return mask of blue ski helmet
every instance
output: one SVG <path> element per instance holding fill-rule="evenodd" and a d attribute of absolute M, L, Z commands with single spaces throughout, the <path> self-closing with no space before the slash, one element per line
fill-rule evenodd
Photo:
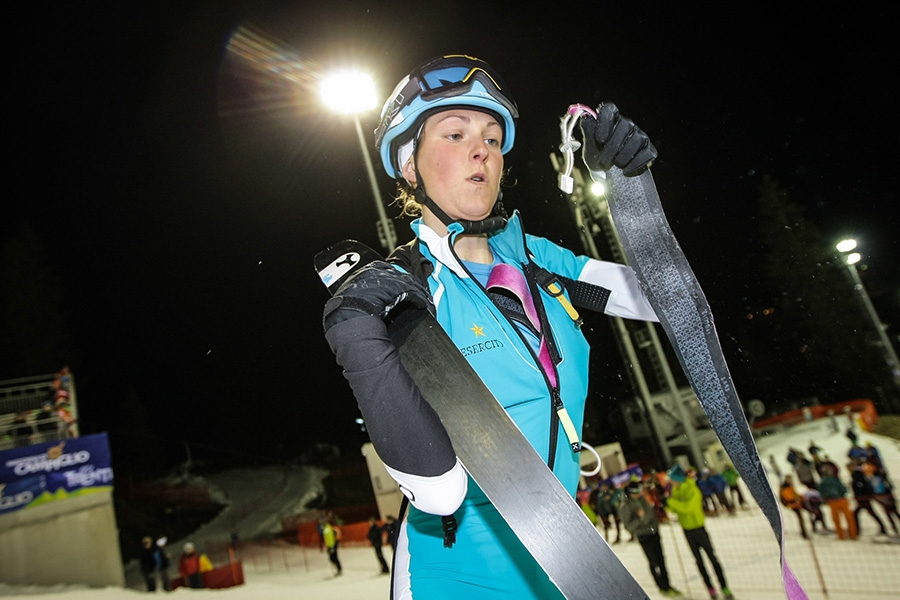
<path fill-rule="evenodd" d="M 513 146 L 515 135 L 515 122 L 518 117 L 517 107 L 505 84 L 492 67 L 482 60 L 466 55 L 447 55 L 432 60 L 419 67 L 399 82 L 383 107 L 379 125 L 375 132 L 375 145 L 385 170 L 392 178 L 399 179 L 403 163 L 412 152 L 413 143 L 427 117 L 437 111 L 452 108 L 465 108 L 488 111 L 498 116 L 504 130 L 501 152 L 505 155 Z"/>

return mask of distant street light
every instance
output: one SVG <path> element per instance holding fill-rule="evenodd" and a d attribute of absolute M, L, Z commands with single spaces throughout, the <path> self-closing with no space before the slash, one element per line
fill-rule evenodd
<path fill-rule="evenodd" d="M 386 252 L 390 253 L 396 246 L 397 239 L 393 224 L 387 217 L 370 154 L 359 118 L 360 113 L 374 109 L 377 105 L 378 99 L 372 79 L 363 73 L 352 71 L 343 71 L 335 74 L 323 80 L 320 88 L 321 98 L 325 105 L 334 111 L 352 116 L 363 156 L 371 189 L 379 216 L 377 227 L 379 239 Z"/>
<path fill-rule="evenodd" d="M 836 245 L 836 249 L 842 254 L 843 262 L 847 265 L 852 281 L 867 314 L 879 336 L 880 344 L 884 358 L 891 372 L 895 384 L 900 390 L 900 362 L 887 334 L 885 326 L 881 321 L 861 280 L 856 265 L 861 259 L 861 254 L 857 252 L 850 252 L 856 249 L 858 243 L 853 239 L 846 239 L 841 241 Z"/>

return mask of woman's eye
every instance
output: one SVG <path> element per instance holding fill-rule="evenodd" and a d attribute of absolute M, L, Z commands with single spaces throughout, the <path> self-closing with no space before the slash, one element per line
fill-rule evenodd
<path fill-rule="evenodd" d="M 489 138 L 485 140 L 488 145 L 493 146 L 498 146 L 501 144 L 500 140 L 493 138 Z"/>

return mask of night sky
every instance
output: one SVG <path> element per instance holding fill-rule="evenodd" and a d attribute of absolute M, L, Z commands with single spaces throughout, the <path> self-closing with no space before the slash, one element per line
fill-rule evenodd
<path fill-rule="evenodd" d="M 507 208 L 521 209 L 528 230 L 582 251 L 548 156 L 558 145 L 558 120 L 569 104 L 613 101 L 648 133 L 661 154 L 653 170 L 670 222 L 712 305 L 727 351 L 730 325 L 741 316 L 757 282 L 749 271 L 756 192 L 763 174 L 775 176 L 829 237 L 857 236 L 864 245 L 870 285 L 882 292 L 883 321 L 900 322 L 900 244 L 895 167 L 898 154 L 896 21 L 877 11 L 812 12 L 798 8 L 758 9 L 753 4 L 721 6 L 713 13 L 592 4 L 442 2 L 439 7 L 403 2 L 185 2 L 70 3 L 24 10 L 7 27 L 8 184 L 0 224 L 4 239 L 27 223 L 50 250 L 49 261 L 64 279 L 66 321 L 75 341 L 72 356 L 84 429 L 110 432 L 115 444 L 133 444 L 162 456 L 187 440 L 200 447 L 277 460 L 293 456 L 317 440 L 359 446 L 356 406 L 321 333 L 321 307 L 327 297 L 311 266 L 316 251 L 349 237 L 381 249 L 374 230 L 377 216 L 352 121 L 330 112 L 318 99 L 316 84 L 327 71 L 351 65 L 372 72 L 382 99 L 411 68 L 438 54 L 466 53 L 486 60 L 505 76 L 521 111 L 516 146 L 506 159 L 516 185 L 504 192 Z M 257 39 L 271 60 L 253 63 L 236 51 L 236 39 Z M 594 351 L 612 370 L 622 368 L 613 345 Z M 376 164 L 382 195 L 390 199 L 395 186 Z M 361 117 L 366 133 L 375 129 L 377 110 Z M 395 223 L 402 243 L 411 237 L 404 222 Z"/>

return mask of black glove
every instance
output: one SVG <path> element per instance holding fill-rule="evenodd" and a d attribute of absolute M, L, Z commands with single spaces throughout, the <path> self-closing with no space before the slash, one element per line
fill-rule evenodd
<path fill-rule="evenodd" d="M 383 319 L 400 303 L 406 301 L 419 308 L 425 308 L 434 313 L 433 301 L 427 288 L 412 275 L 400 271 L 385 261 L 375 261 L 363 267 L 345 282 L 325 305 L 323 317 L 323 325 L 326 331 L 336 324 L 356 317 L 367 316 L 376 316 Z"/>
<path fill-rule="evenodd" d="M 615 104 L 609 103 L 600 106 L 597 110 L 597 118 L 586 115 L 581 118 L 580 125 L 582 131 L 583 147 L 582 153 L 585 164 L 593 171 L 607 171 L 613 166 L 620 167 L 626 176 L 640 175 L 657 157 L 658 153 L 646 134 L 629 119 L 621 116 Z"/>

